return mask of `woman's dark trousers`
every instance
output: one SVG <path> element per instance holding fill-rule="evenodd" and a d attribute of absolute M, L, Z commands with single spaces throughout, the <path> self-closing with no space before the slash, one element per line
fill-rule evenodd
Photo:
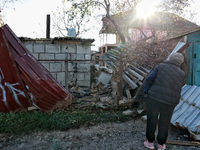
<path fill-rule="evenodd" d="M 146 138 L 147 138 L 149 142 L 153 142 L 155 140 L 155 136 L 156 126 L 158 122 L 158 131 L 157 140 L 160 145 L 162 145 L 166 142 L 168 134 L 168 130 L 169 128 L 170 122 L 173 112 L 173 111 L 175 107 L 170 105 L 165 104 L 147 97 L 146 100 L 146 105 L 147 121 L 146 134 Z"/>

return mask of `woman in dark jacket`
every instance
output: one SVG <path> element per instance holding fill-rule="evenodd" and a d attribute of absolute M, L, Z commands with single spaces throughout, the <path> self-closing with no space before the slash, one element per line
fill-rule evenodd
<path fill-rule="evenodd" d="M 146 102 L 147 123 L 146 132 L 146 136 L 147 140 L 144 143 L 145 147 L 149 148 L 150 149 L 154 149 L 154 145 L 156 126 L 158 122 L 158 133 L 157 137 L 158 145 L 157 144 L 158 150 L 162 150 L 166 149 L 166 145 L 165 145 L 167 138 L 168 134 L 168 130 L 170 123 L 171 118 L 175 107 L 179 102 L 182 87 L 185 83 L 186 73 L 182 70 L 181 70 L 180 66 L 184 61 L 184 56 L 180 53 L 174 53 L 170 55 L 169 60 L 165 61 L 165 62 L 158 65 L 151 73 L 148 77 L 145 82 L 144 91 L 143 91 L 146 95 L 147 93 Z"/>

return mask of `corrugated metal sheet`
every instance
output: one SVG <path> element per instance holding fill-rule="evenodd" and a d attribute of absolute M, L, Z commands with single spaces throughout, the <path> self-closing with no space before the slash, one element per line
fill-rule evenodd
<path fill-rule="evenodd" d="M 124 80 L 129 84 L 132 89 L 135 89 L 142 85 L 143 80 L 144 82 L 145 76 L 147 76 L 150 71 L 150 70 L 147 69 L 140 65 L 135 63 L 136 62 L 132 62 L 132 64 L 127 64 L 125 68 L 122 75 Z M 102 55 L 102 59 L 107 66 L 109 68 L 114 70 L 118 68 L 120 64 L 119 63 L 120 60 L 119 60 L 118 55 L 114 55 L 113 53 L 119 53 L 118 50 L 114 49 L 112 49 Z M 116 61 L 117 59 L 118 61 Z"/>
<path fill-rule="evenodd" d="M 18 69 L 17 70 L 17 65 L 14 60 L 7 41 L 5 35 L 1 29 L 0 31 L 0 111 L 3 112 L 7 112 L 16 110 L 28 107 L 30 105 L 27 93 L 23 82 L 20 76 L 20 73 Z"/>
<path fill-rule="evenodd" d="M 0 66 L 1 72 L 1 82 L 0 86 L 1 90 L 0 109 L 1 112 L 6 112 L 13 111 L 17 109 L 22 109 L 27 107 L 30 105 L 29 100 L 30 99 L 32 104 L 41 110 L 46 111 L 50 110 L 57 105 L 60 101 L 65 101 L 67 105 L 71 104 L 72 96 L 51 74 L 46 68 L 42 66 L 40 62 L 30 53 L 9 27 L 8 25 L 4 25 L 0 30 L 0 35 L 1 45 L 0 49 L 1 55 Z M 7 85 L 14 87 L 15 86 L 14 90 L 9 88 L 6 90 Z M 6 100 L 2 98 L 2 94 L 6 96 Z M 20 104 L 16 103 L 19 99 Z M 8 105 L 5 103 L 8 102 Z"/>
<path fill-rule="evenodd" d="M 182 89 L 181 95 L 182 97 L 179 104 L 177 105 L 175 109 L 172 117 L 171 122 L 173 125 L 178 126 L 185 128 L 186 128 L 190 131 L 200 134 L 200 87 L 194 85 L 194 86 L 189 85 L 185 85 Z"/>

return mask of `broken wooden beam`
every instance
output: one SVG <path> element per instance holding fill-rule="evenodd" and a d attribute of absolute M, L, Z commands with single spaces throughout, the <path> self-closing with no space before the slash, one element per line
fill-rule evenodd
<path fill-rule="evenodd" d="M 200 146 L 200 142 L 192 141 L 187 141 L 173 140 L 167 140 L 166 143 L 172 145 L 177 145 L 190 146 Z"/>

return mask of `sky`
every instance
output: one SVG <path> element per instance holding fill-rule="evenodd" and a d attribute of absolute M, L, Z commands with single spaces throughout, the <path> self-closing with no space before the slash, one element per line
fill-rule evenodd
<path fill-rule="evenodd" d="M 53 32 L 52 24 L 52 20 L 53 12 L 55 12 L 57 7 L 62 5 L 61 4 L 61 0 L 16 0 L 18 1 L 13 4 L 12 5 L 11 3 L 9 7 L 5 9 L 5 16 L 4 23 L 8 24 L 15 34 L 20 37 L 41 38 L 45 38 L 46 36 L 46 15 L 49 14 L 51 15 L 51 37 L 55 37 L 56 36 Z M 83 38 L 86 38 L 95 39 L 95 42 L 92 44 L 95 44 L 95 47 L 91 48 L 97 50 L 101 43 L 99 36 L 99 31 L 102 25 L 100 22 L 96 29 L 95 28 L 83 35 Z M 192 0 L 195 2 L 192 6 L 193 10 L 198 11 L 200 11 L 199 7 L 200 5 L 200 0 Z M 200 24 L 200 12 L 199 12 L 194 19 L 199 26 Z"/>
<path fill-rule="evenodd" d="M 50 14 L 51 18 L 51 35 L 50 35 L 52 38 L 57 36 L 53 31 L 53 12 L 56 12 L 57 7 L 62 6 L 61 0 L 16 0 L 18 1 L 13 3 L 15 4 L 9 4 L 9 5 L 5 10 L 5 14 L 4 23 L 8 25 L 14 32 L 18 37 L 42 38 L 46 38 L 46 18 L 47 14 Z M 98 27 L 82 35 L 82 38 L 91 39 L 95 39 L 95 42 L 91 43 L 94 45 L 91 50 L 98 50 L 98 46 L 100 45 L 99 31 L 101 26 Z"/>

